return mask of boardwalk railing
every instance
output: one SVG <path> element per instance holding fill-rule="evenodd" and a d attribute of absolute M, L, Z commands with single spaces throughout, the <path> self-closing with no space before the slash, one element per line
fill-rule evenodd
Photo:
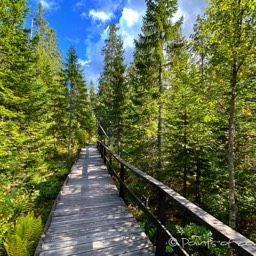
<path fill-rule="evenodd" d="M 165 248 L 168 243 L 175 243 L 173 249 L 177 255 L 189 255 L 182 246 L 166 227 L 166 201 L 168 197 L 178 208 L 185 210 L 187 214 L 195 220 L 195 221 L 209 229 L 213 235 L 242 255 L 256 255 L 256 244 L 239 233 L 232 229 L 185 198 L 167 186 L 150 176 L 126 162 L 121 157 L 114 153 L 105 145 L 102 142 L 98 141 L 98 148 L 105 163 L 110 171 L 110 174 L 116 177 L 120 186 L 120 195 L 123 199 L 126 192 L 131 197 L 134 202 L 157 227 L 156 248 L 156 256 L 165 255 Z M 156 188 L 158 192 L 158 211 L 157 218 L 134 193 L 125 183 L 125 168 L 126 168 L 139 177 Z M 113 157 L 120 165 L 120 173 L 118 174 L 114 169 L 112 163 Z"/>

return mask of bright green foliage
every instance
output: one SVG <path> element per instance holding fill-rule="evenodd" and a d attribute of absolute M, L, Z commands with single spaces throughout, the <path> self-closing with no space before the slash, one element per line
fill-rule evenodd
<path fill-rule="evenodd" d="M 184 227 L 176 226 L 177 230 L 177 231 L 181 236 L 182 244 L 189 247 L 191 253 L 195 250 L 195 255 L 198 255 L 196 252 L 200 251 L 203 253 L 201 255 L 208 253 L 211 255 L 221 256 L 225 256 L 227 253 L 227 247 L 225 247 L 226 243 L 221 244 L 220 241 L 216 241 L 212 236 L 212 233 L 203 226 L 199 226 L 193 223 L 190 223 Z"/>
<path fill-rule="evenodd" d="M 203 47 L 197 47 L 197 52 L 205 53 L 205 61 L 208 74 L 211 74 L 212 84 L 215 87 L 210 87 L 212 98 L 214 97 L 217 102 L 211 101 L 216 107 L 215 115 L 224 129 L 219 134 L 218 143 L 225 151 L 227 163 L 227 171 L 229 184 L 228 188 L 229 194 L 229 223 L 231 227 L 235 228 L 236 224 L 236 213 L 238 209 L 238 219 L 239 217 L 239 203 L 243 208 L 243 201 L 237 203 L 236 194 L 236 189 L 239 189 L 240 197 L 243 193 L 240 188 L 244 186 L 244 178 L 247 174 L 254 180 L 251 167 L 254 162 L 255 156 L 255 142 L 250 135 L 254 131 L 253 124 L 254 122 L 251 116 L 255 109 L 253 102 L 255 98 L 255 92 L 252 77 L 255 71 L 255 37 L 256 15 L 254 10 L 256 5 L 255 1 L 232 0 L 226 1 L 209 1 L 209 8 L 207 8 L 205 16 L 199 20 L 198 25 L 199 36 L 203 41 Z M 251 184 L 255 183 L 251 179 L 251 183 L 246 186 L 251 191 Z M 245 148 L 250 148 L 252 153 L 247 154 Z M 225 159 L 222 155 L 222 160 L 224 163 Z M 246 169 L 244 162 L 248 164 Z"/>
<path fill-rule="evenodd" d="M 40 217 L 36 218 L 33 212 L 29 212 L 26 216 L 22 216 L 16 219 L 16 222 L 13 231 L 9 231 L 7 236 L 4 242 L 4 245 L 9 256 L 31 256 L 33 253 L 41 235 L 42 229 L 42 222 Z"/>
<path fill-rule="evenodd" d="M 0 244 L 2 244 L 2 239 L 10 229 L 13 224 L 14 219 L 22 212 L 31 211 L 38 195 L 40 191 L 34 190 L 36 191 L 30 191 L 24 187 L 18 187 L 18 180 L 15 184 L 10 182 L 11 178 L 6 175 L 2 174 L 0 181 L 0 231 Z"/>
<path fill-rule="evenodd" d="M 1 6 L 0 15 L 1 19 L 0 26 L 0 121 L 0 141 L 1 139 L 0 155 L 5 161 L 0 161 L 0 173 L 6 171 L 15 172 L 24 167 L 28 158 L 27 135 L 28 130 L 25 123 L 26 115 L 26 106 L 28 102 L 31 91 L 29 87 L 32 78 L 31 74 L 33 74 L 29 62 L 34 57 L 32 57 L 28 47 L 29 39 L 24 29 L 26 1 L 1 1 Z"/>
<path fill-rule="evenodd" d="M 201 108 L 200 96 L 200 91 L 196 83 L 196 70 L 191 61 L 191 57 L 187 52 L 187 47 L 174 49 L 176 50 L 171 53 L 171 69 L 169 72 L 169 79 L 171 86 L 168 87 L 165 94 L 168 101 L 165 102 L 166 106 L 165 111 L 165 121 L 164 123 L 166 127 L 165 132 L 165 150 L 168 169 L 167 177 L 170 175 L 170 184 L 175 183 L 174 180 L 179 180 L 181 184 L 183 184 L 181 191 L 186 198 L 188 195 L 188 184 L 194 184 L 193 179 L 193 175 L 196 169 L 196 164 L 200 149 L 199 141 L 202 134 L 198 136 L 198 131 L 203 125 L 197 122 L 204 117 Z M 178 186 L 176 189 L 179 190 Z"/>
<path fill-rule="evenodd" d="M 204 243 L 206 244 L 203 244 L 207 246 L 207 242 L 213 238 L 211 238 L 212 234 L 211 231 L 207 230 L 205 227 L 196 225 L 197 224 L 191 223 L 188 225 L 187 225 L 183 228 L 179 226 L 176 227 L 179 234 L 184 235 L 185 235 L 188 237 L 189 241 L 194 243 L 197 245 L 201 245 L 199 244 Z"/>
<path fill-rule="evenodd" d="M 26 0 L 16 1 L 0 0 L 0 126 L 0 250 L 0 254 L 4 253 L 2 241 L 6 234 L 12 227 L 17 217 L 35 209 L 46 220 L 51 201 L 55 198 L 66 175 L 68 164 L 63 160 L 63 156 L 67 154 L 68 100 L 68 90 L 66 86 L 62 60 L 59 52 L 55 33 L 44 19 L 44 12 L 40 3 L 37 13 L 33 18 L 33 33 L 29 33 L 24 27 L 28 12 Z M 75 108 L 81 110 L 75 118 L 80 121 L 75 134 L 75 142 L 81 147 L 90 136 L 90 131 L 94 129 L 95 121 L 89 106 L 89 100 L 85 84 L 80 74 L 81 88 L 77 96 Z M 90 109 L 85 112 L 85 108 Z"/>
<path fill-rule="evenodd" d="M 148 0 L 150 1 L 146 1 L 147 5 L 147 10 L 146 15 L 144 18 L 144 35 L 139 38 L 143 43 L 149 50 L 151 54 L 151 64 L 155 69 L 153 76 L 156 80 L 154 82 L 154 86 L 158 86 L 156 90 L 157 94 L 156 100 L 158 108 L 157 129 L 157 156 L 158 154 L 157 166 L 159 169 L 163 167 L 163 115 L 164 102 L 163 95 L 165 90 L 166 76 L 166 72 L 168 68 L 164 67 L 169 64 L 167 60 L 166 56 L 174 47 L 175 49 L 179 43 L 180 37 L 179 31 L 180 33 L 181 19 L 175 24 L 173 24 L 172 19 L 174 15 L 178 8 L 177 1 L 165 1 L 167 0 L 154 1 Z"/>

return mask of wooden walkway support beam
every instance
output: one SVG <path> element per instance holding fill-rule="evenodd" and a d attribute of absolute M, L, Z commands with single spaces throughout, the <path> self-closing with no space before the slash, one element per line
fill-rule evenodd
<path fill-rule="evenodd" d="M 57 256 L 77 255 L 90 256 L 102 256 L 107 255 L 111 256 L 118 255 L 145 255 L 149 256 L 155 254 L 153 247 L 146 236 L 142 231 L 139 225 L 133 217 L 120 197 L 117 189 L 114 183 L 101 159 L 95 145 L 88 146 L 82 150 L 78 159 L 72 168 L 71 171 L 58 196 L 42 235 L 34 256 L 48 256 L 52 255 Z"/>

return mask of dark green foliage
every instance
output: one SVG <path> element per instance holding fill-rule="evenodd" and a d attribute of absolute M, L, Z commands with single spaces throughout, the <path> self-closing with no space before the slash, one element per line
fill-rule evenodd
<path fill-rule="evenodd" d="M 69 92 L 69 110 L 68 133 L 68 155 L 69 161 L 71 160 L 73 148 L 75 149 L 80 148 L 89 142 L 89 138 L 95 134 L 95 128 L 96 126 L 95 119 L 92 108 L 90 102 L 89 95 L 87 90 L 86 83 L 83 77 L 83 72 L 79 63 L 78 62 L 78 57 L 75 48 L 72 46 L 70 46 L 67 55 L 65 66 L 66 86 Z"/>
<path fill-rule="evenodd" d="M 121 147 L 124 125 L 125 127 L 124 118 L 124 113 L 126 106 L 127 96 L 127 88 L 125 80 L 125 70 L 124 59 L 123 55 L 124 53 L 122 37 L 118 34 L 118 28 L 115 24 L 111 24 L 110 26 L 108 38 L 105 41 L 105 45 L 102 49 L 102 54 L 104 57 L 104 66 L 99 81 L 99 88 L 97 98 L 98 104 L 96 108 L 96 114 L 97 118 L 105 130 L 109 132 L 110 137 L 116 141 L 119 155 L 122 151 Z"/>

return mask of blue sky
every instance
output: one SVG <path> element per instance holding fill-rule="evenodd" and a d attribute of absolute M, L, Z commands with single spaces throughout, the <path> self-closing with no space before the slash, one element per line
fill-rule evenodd
<path fill-rule="evenodd" d="M 55 29 L 58 39 L 60 51 L 65 55 L 69 46 L 74 45 L 78 54 L 80 62 L 83 66 L 86 80 L 88 85 L 92 79 L 96 85 L 100 73 L 102 72 L 103 62 L 103 58 L 101 54 L 101 49 L 104 45 L 104 41 L 107 36 L 108 28 L 109 24 L 113 22 L 118 25 L 124 42 L 125 56 L 126 64 L 132 59 L 133 43 L 140 31 L 142 24 L 142 19 L 146 9 L 145 0 L 28 0 L 28 3 L 31 8 L 32 12 L 36 10 L 36 7 L 39 1 L 41 2 L 45 10 L 46 14 L 45 18 L 50 23 L 50 27 Z M 196 18 L 206 5 L 204 0 L 179 0 L 179 9 L 175 18 L 184 16 L 183 34 L 189 36 L 192 32 L 192 28 Z"/>

